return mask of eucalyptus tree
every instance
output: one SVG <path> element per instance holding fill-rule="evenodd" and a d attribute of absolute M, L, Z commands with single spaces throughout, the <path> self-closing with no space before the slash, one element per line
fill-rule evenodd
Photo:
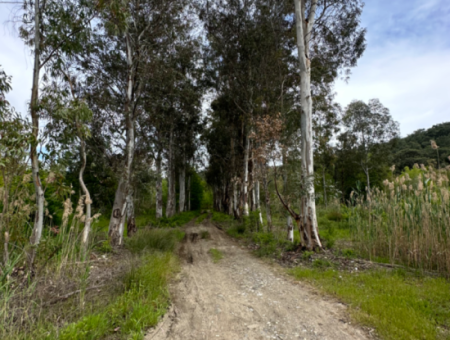
<path fill-rule="evenodd" d="M 88 246 L 92 220 L 91 210 L 92 200 L 90 192 L 85 183 L 83 175 L 87 165 L 86 154 L 86 140 L 91 137 L 91 132 L 89 126 L 92 119 L 92 112 L 87 103 L 83 97 L 85 95 L 82 90 L 84 84 L 75 77 L 61 70 L 63 74 L 63 80 L 59 82 L 55 80 L 49 84 L 44 88 L 41 103 L 43 113 L 48 122 L 45 128 L 45 135 L 49 138 L 47 145 L 51 150 L 61 149 L 70 152 L 72 147 L 79 150 L 79 154 L 80 166 L 78 176 L 79 183 L 84 195 L 85 217 L 81 241 L 83 251 L 86 252 Z"/>
<path fill-rule="evenodd" d="M 96 15 L 96 6 L 92 2 L 83 0 L 37 0 L 31 1 L 25 0 L 24 7 L 23 24 L 20 29 L 20 35 L 25 42 L 32 50 L 34 62 L 30 107 L 30 112 L 34 139 L 30 146 L 30 153 L 33 181 L 35 187 L 36 205 L 37 206 L 32 234 L 30 239 L 31 247 L 28 257 L 30 268 L 33 264 L 37 245 L 39 244 L 42 235 L 44 212 L 44 192 L 40 178 L 39 157 L 37 150 L 37 145 L 39 141 L 39 124 L 40 114 L 39 89 L 42 69 L 52 70 L 60 65 L 62 54 L 75 54 L 81 52 L 83 44 L 89 37 L 90 22 Z"/>
<path fill-rule="evenodd" d="M 360 166 L 366 177 L 367 194 L 370 195 L 371 190 L 370 175 L 371 170 L 384 164 L 389 160 L 389 150 L 392 146 L 388 143 L 399 136 L 399 123 L 393 120 L 388 108 L 384 107 L 378 99 L 371 99 L 367 104 L 362 101 L 354 101 L 347 106 L 343 119 L 343 125 L 346 130 L 339 136 L 340 142 L 346 147 L 353 151 L 355 159 L 354 162 Z"/>
<path fill-rule="evenodd" d="M 255 119 L 263 115 L 276 115 L 280 110 L 280 95 L 286 94 L 293 85 L 292 68 L 293 63 L 292 50 L 294 46 L 291 36 L 292 21 L 288 20 L 290 9 L 288 1 L 254 0 L 245 1 L 234 0 L 224 3 L 216 3 L 209 6 L 202 15 L 205 24 L 208 40 L 207 69 L 210 73 L 217 95 L 227 99 L 228 120 L 232 125 L 235 132 L 231 134 L 232 168 L 227 167 L 223 172 L 232 171 L 233 187 L 239 181 L 241 185 L 240 205 L 243 215 L 248 215 L 249 187 L 257 188 L 248 179 L 259 180 L 248 171 L 258 168 L 257 164 L 249 170 L 249 164 L 254 163 L 251 154 L 251 142 L 249 136 L 252 132 Z M 236 189 L 233 194 L 227 194 L 230 198 L 236 196 Z"/>
<path fill-rule="evenodd" d="M 109 233 L 112 245 L 122 245 L 127 202 L 127 198 L 130 193 L 130 184 L 135 147 L 137 118 L 144 113 L 144 89 L 150 77 L 154 59 L 159 55 L 163 54 L 165 50 L 176 37 L 178 23 L 185 21 L 187 1 L 131 0 L 126 2 L 116 1 L 109 1 L 101 13 L 101 19 L 96 25 L 93 46 L 84 57 L 80 59 L 80 65 L 87 74 L 89 87 L 96 105 L 96 111 L 94 117 L 104 121 L 107 116 L 105 130 L 115 145 L 113 153 L 117 154 L 119 177 L 119 183 L 117 187 L 110 220 Z"/>
<path fill-rule="evenodd" d="M 322 69 L 323 77 L 334 78 L 339 69 L 354 66 L 365 49 L 365 30 L 359 27 L 359 19 L 363 4 L 358 0 L 343 1 L 339 0 L 330 1 L 324 0 L 294 0 L 295 8 L 295 17 L 297 41 L 297 56 L 299 61 L 300 85 L 301 122 L 302 148 L 302 175 L 304 183 L 311 182 L 314 176 L 313 143 L 313 95 L 311 85 L 311 77 L 315 68 Z M 313 185 L 305 185 L 304 195 L 302 199 L 302 221 L 300 233 L 307 243 L 307 247 L 311 249 L 322 246 L 319 238 L 315 202 L 315 193 Z"/>

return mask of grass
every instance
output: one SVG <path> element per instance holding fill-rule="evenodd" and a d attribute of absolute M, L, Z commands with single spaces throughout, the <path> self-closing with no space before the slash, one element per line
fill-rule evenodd
<path fill-rule="evenodd" d="M 84 316 L 80 321 L 68 325 L 60 332 L 59 339 L 64 340 L 87 340 L 101 339 L 115 333 L 115 339 L 143 339 L 147 329 L 157 324 L 158 320 L 167 310 L 169 303 L 169 297 L 166 286 L 171 275 L 176 269 L 178 265 L 176 258 L 170 253 L 153 252 L 143 256 L 141 267 L 133 268 L 125 277 L 123 282 L 124 288 L 124 293 L 102 311 Z M 47 339 L 54 339 L 53 335 Z"/>
<path fill-rule="evenodd" d="M 208 213 L 204 213 L 202 214 L 197 218 L 196 223 L 201 223 L 208 217 Z"/>
<path fill-rule="evenodd" d="M 112 280 L 104 282 L 106 286 L 97 291 L 83 291 L 68 299 L 47 306 L 42 302 L 56 297 L 44 292 L 48 288 L 44 282 L 55 282 L 55 287 L 68 285 L 69 292 L 86 287 L 91 266 L 73 266 L 73 261 L 79 261 L 77 257 L 65 259 L 65 252 L 54 256 L 45 269 L 45 273 L 39 272 L 39 282 L 35 282 L 27 289 L 16 290 L 11 284 L 3 285 L 6 280 L 0 280 L 1 305 L 0 310 L 2 321 L 0 325 L 0 338 L 7 340 L 38 339 L 143 339 L 145 331 L 156 324 L 157 320 L 167 309 L 169 298 L 166 287 L 168 279 L 178 269 L 178 262 L 174 252 L 176 245 L 185 235 L 181 230 L 173 228 L 164 229 L 140 229 L 131 239 L 125 238 L 125 247 L 127 251 L 122 252 L 116 260 L 123 263 L 110 263 L 111 268 L 106 267 L 102 270 L 111 271 Z M 97 240 L 96 251 L 107 253 L 113 251 L 103 232 L 94 231 L 92 237 Z M 66 294 L 67 290 L 58 289 L 59 294 Z"/>
<path fill-rule="evenodd" d="M 223 257 L 223 255 L 221 251 L 217 249 L 213 248 L 212 247 L 209 251 L 210 254 L 214 263 L 218 263 Z"/>
<path fill-rule="evenodd" d="M 183 239 L 185 233 L 178 229 L 142 229 L 138 230 L 137 234 L 132 237 L 125 240 L 126 246 L 131 252 L 136 254 L 148 250 L 156 250 L 164 252 L 172 252 L 175 248 L 176 244 Z"/>
<path fill-rule="evenodd" d="M 289 273 L 298 279 L 314 283 L 327 293 L 335 296 L 349 305 L 351 315 L 354 319 L 363 324 L 375 328 L 384 339 L 401 340 L 450 339 L 450 300 L 447 295 L 450 290 L 450 283 L 442 278 L 418 277 L 404 271 L 386 271 L 382 270 L 365 272 L 354 274 L 329 270 L 324 270 L 322 265 L 319 269 L 312 269 L 298 268 L 290 269 Z"/>

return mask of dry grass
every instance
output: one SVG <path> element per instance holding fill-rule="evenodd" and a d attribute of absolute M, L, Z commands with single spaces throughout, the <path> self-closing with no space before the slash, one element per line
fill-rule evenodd
<path fill-rule="evenodd" d="M 439 170 L 416 165 L 413 169 L 408 170 L 392 182 L 384 181 L 384 190 L 375 190 L 369 198 L 358 197 L 352 196 L 353 206 L 350 210 L 350 221 L 356 245 L 361 253 L 373 258 L 379 257 L 386 258 L 393 263 L 398 263 L 426 270 L 437 271 L 446 275 L 450 274 L 450 197 L 449 182 L 450 173 L 447 169 Z"/>

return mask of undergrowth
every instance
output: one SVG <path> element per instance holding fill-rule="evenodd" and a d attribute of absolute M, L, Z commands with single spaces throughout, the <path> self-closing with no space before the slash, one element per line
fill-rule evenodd
<path fill-rule="evenodd" d="M 450 283 L 442 278 L 420 277 L 402 270 L 394 271 L 377 270 L 353 274 L 346 272 L 331 270 L 323 270 L 323 265 L 318 269 L 295 268 L 288 270 L 295 278 L 311 282 L 318 286 L 325 292 L 333 295 L 349 305 L 351 315 L 362 324 L 375 328 L 384 339 L 401 340 L 450 339 L 450 302 L 448 295 L 450 288 Z"/>
<path fill-rule="evenodd" d="M 153 252 L 143 256 L 141 266 L 131 269 L 124 279 L 124 293 L 102 311 L 85 316 L 80 321 L 70 324 L 61 331 L 59 339 L 64 340 L 73 340 L 100 339 L 115 333 L 117 339 L 143 339 L 147 329 L 157 324 L 159 317 L 164 314 L 169 304 L 169 296 L 166 288 L 168 280 L 177 267 L 177 261 L 172 253 Z"/>

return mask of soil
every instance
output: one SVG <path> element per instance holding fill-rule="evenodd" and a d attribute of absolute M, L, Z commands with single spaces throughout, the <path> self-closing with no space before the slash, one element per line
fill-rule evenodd
<path fill-rule="evenodd" d="M 229 237 L 209 221 L 204 221 L 200 225 L 190 224 L 185 228 L 186 236 L 180 250 L 183 261 L 182 269 L 178 277 L 172 284 L 170 288 L 173 304 L 169 311 L 157 326 L 146 335 L 145 340 L 191 340 L 214 339 L 232 340 L 245 339 L 321 339 L 337 340 L 366 339 L 371 338 L 366 331 L 349 322 L 346 306 L 332 299 L 327 300 L 305 284 L 293 280 L 285 274 L 285 270 L 277 264 L 271 264 L 253 256 L 248 249 Z M 218 263 L 214 263 L 209 252 L 212 247 L 223 253 L 223 258 Z M 202 239 L 208 231 L 209 236 Z"/>

